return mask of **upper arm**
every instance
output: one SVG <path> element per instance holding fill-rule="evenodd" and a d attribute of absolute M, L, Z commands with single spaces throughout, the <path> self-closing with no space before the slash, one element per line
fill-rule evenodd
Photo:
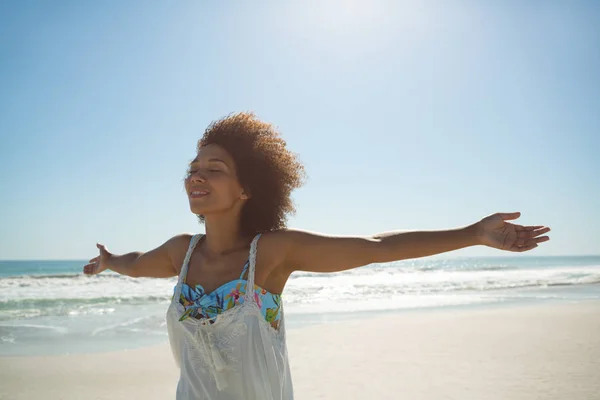
<path fill-rule="evenodd" d="M 177 266 L 183 252 L 184 255 L 192 235 L 187 234 L 182 234 L 173 237 L 158 247 L 142 254 L 135 260 L 133 267 L 136 277 L 145 277 L 164 278 L 178 276 L 179 270 Z"/>
<path fill-rule="evenodd" d="M 315 272 L 335 272 L 354 268 L 382 261 L 380 256 L 381 250 L 380 242 L 377 238 L 362 236 L 334 236 L 298 230 L 286 230 L 279 233 L 279 247 L 282 251 L 284 260 L 281 265 L 292 272 L 296 270 Z"/>

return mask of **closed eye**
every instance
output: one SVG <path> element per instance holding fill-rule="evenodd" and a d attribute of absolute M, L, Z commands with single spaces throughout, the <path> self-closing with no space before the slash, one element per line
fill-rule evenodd
<path fill-rule="evenodd" d="M 195 174 L 198 170 L 194 170 L 190 169 L 188 170 L 187 171 L 187 175 L 191 175 Z M 209 169 L 208 172 L 215 173 L 220 172 L 224 172 L 218 169 Z"/>

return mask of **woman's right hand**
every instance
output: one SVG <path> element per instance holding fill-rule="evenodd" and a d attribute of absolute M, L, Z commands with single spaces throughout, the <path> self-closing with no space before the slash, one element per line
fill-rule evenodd
<path fill-rule="evenodd" d="M 113 255 L 108 251 L 104 245 L 97 243 L 96 245 L 100 252 L 99 256 L 92 258 L 87 265 L 84 266 L 83 269 L 84 274 L 89 275 L 94 275 L 100 273 L 108 268 L 108 264 L 109 260 Z"/>

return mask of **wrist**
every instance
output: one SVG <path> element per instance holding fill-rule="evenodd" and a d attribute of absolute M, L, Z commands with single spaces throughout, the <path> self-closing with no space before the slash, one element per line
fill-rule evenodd
<path fill-rule="evenodd" d="M 475 223 L 464 227 L 462 230 L 465 236 L 465 240 L 466 240 L 469 246 L 483 245 L 483 232 L 479 223 Z"/>
<path fill-rule="evenodd" d="M 108 269 L 115 271 L 114 270 L 119 267 L 119 256 L 111 254 L 107 254 L 104 259 L 104 266 Z"/>

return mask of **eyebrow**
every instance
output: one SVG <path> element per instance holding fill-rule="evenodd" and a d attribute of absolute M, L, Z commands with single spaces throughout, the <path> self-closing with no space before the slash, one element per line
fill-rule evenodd
<path fill-rule="evenodd" d="M 212 158 L 207 161 L 209 162 L 218 162 L 222 163 L 226 166 L 228 166 L 226 162 L 220 159 L 216 158 Z M 199 162 L 199 159 L 197 158 L 196 158 L 189 164 L 197 163 L 195 162 Z"/>

